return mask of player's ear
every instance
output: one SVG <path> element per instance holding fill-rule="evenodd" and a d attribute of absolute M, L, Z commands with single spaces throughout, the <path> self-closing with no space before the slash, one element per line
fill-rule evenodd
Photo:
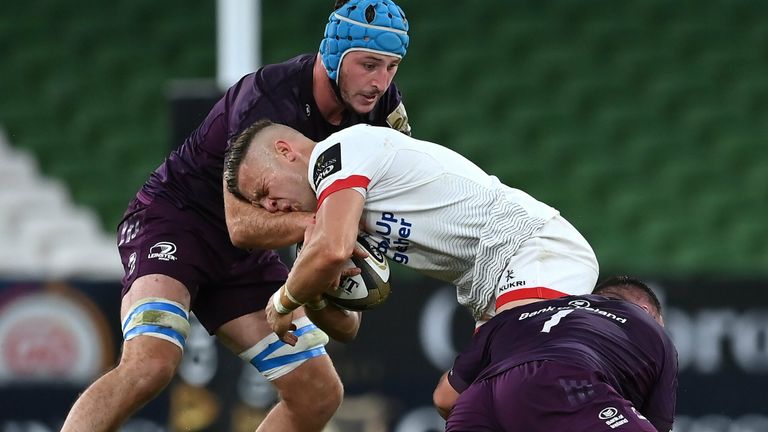
<path fill-rule="evenodd" d="M 295 153 L 290 143 L 285 140 L 277 140 L 274 144 L 275 149 L 278 156 L 279 157 L 285 158 L 292 162 L 295 157 Z"/>

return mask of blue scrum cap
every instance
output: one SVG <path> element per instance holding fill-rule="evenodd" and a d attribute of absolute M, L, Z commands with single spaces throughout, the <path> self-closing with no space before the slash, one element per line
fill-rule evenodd
<path fill-rule="evenodd" d="M 401 58 L 405 56 L 409 41 L 408 31 L 409 25 L 404 13 L 400 7 L 390 0 L 351 0 L 330 15 L 323 39 L 320 45 L 320 51 L 323 63 L 329 76 L 333 81 L 338 82 L 338 73 L 344 55 L 351 51 L 368 51 Z"/>

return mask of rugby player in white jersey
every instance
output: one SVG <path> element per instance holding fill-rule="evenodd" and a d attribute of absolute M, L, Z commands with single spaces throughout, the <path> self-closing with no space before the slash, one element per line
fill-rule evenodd
<path fill-rule="evenodd" d="M 271 212 L 316 211 L 316 223 L 307 230 L 303 250 L 293 267 L 285 284 L 277 290 L 267 308 L 268 320 L 279 337 L 289 344 L 297 340 L 291 332 L 292 311 L 305 303 L 318 301 L 321 294 L 336 285 L 341 270 L 351 255 L 360 230 L 391 260 L 415 269 L 426 275 L 456 285 L 458 302 L 469 308 L 478 326 L 499 311 L 536 300 L 591 293 L 598 276 L 598 265 L 593 250 L 583 236 L 554 209 L 520 190 L 505 185 L 456 152 L 434 143 L 418 140 L 387 128 L 363 125 L 353 126 L 333 134 L 318 144 L 288 126 L 262 121 L 245 130 L 231 147 L 225 173 L 234 194 Z"/>

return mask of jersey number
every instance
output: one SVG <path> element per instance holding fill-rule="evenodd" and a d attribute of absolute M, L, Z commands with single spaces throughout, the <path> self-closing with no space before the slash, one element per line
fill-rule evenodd
<path fill-rule="evenodd" d="M 545 333 L 549 333 L 552 328 L 560 323 L 560 320 L 575 310 L 573 309 L 566 310 L 561 310 L 556 313 L 549 319 L 545 322 L 541 331 Z"/>

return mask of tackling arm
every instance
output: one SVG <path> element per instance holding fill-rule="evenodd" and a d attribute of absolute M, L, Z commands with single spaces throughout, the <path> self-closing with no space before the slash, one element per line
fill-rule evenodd
<path fill-rule="evenodd" d="M 438 412 L 442 418 L 447 420 L 448 416 L 453 408 L 459 396 L 459 394 L 452 386 L 448 380 L 448 372 L 445 372 L 441 378 L 436 388 L 433 393 L 433 402 Z"/>
<path fill-rule="evenodd" d="M 666 342 L 664 352 L 664 361 L 659 363 L 661 367 L 660 375 L 652 389 L 643 407 L 639 407 L 641 412 L 653 425 L 658 431 L 663 432 L 671 431 L 673 428 L 676 406 L 678 382 L 678 363 L 677 352 L 672 343 L 665 335 L 663 338 Z"/>
<path fill-rule="evenodd" d="M 455 405 L 460 394 L 467 389 L 487 364 L 483 355 L 484 349 L 479 349 L 486 345 L 487 333 L 483 332 L 483 327 L 471 338 L 470 346 L 459 354 L 454 361 L 452 369 L 444 374 L 441 378 L 433 394 L 433 402 L 438 412 L 443 418 L 447 419 Z"/>
<path fill-rule="evenodd" d="M 232 244 L 243 249 L 275 249 L 288 246 L 297 243 L 302 240 L 305 228 L 311 222 L 313 217 L 312 213 L 302 212 L 280 213 L 271 213 L 262 208 L 240 200 L 227 190 L 226 181 L 223 188 L 225 217 L 228 230 Z"/>

